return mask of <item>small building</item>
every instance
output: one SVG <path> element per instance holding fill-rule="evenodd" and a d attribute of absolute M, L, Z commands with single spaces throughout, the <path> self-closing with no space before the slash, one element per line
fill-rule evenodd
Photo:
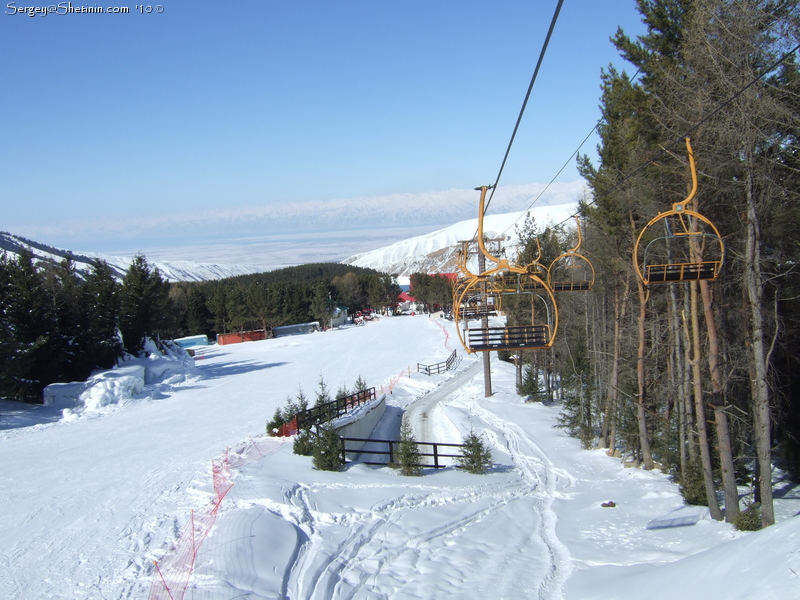
<path fill-rule="evenodd" d="M 236 343 L 240 343 L 248 341 L 258 341 L 266 339 L 266 334 L 264 330 L 257 330 L 253 331 L 248 331 L 235 333 L 217 334 L 217 344 L 222 345 L 227 345 Z"/>
<path fill-rule="evenodd" d="M 412 312 L 417 310 L 417 304 L 416 299 L 407 292 L 405 290 L 399 294 L 397 301 L 397 312 Z"/>
<path fill-rule="evenodd" d="M 348 312 L 349 308 L 346 306 L 337 304 L 334 309 L 331 318 L 331 328 L 338 327 L 345 324 L 348 319 Z"/>
<path fill-rule="evenodd" d="M 274 337 L 283 337 L 293 335 L 298 335 L 311 333 L 321 331 L 320 323 L 316 321 L 313 322 L 296 324 L 274 327 L 272 331 Z"/>
<path fill-rule="evenodd" d="M 208 339 L 208 335 L 197 335 L 193 336 L 190 336 L 179 338 L 172 340 L 182 348 L 187 348 L 195 346 L 205 346 L 209 345 Z"/>

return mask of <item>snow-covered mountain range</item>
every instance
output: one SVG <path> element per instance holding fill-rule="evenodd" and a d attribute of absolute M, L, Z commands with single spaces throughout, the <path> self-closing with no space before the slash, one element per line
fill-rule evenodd
<path fill-rule="evenodd" d="M 401 276 L 409 276 L 414 272 L 437 273 L 453 272 L 457 270 L 455 259 L 461 241 L 472 239 L 477 230 L 478 219 L 474 218 L 460 222 L 434 232 L 400 241 L 379 249 L 354 255 L 341 262 Z M 569 202 L 561 204 L 535 207 L 528 211 L 491 215 L 484 218 L 484 233 L 491 239 L 505 239 L 505 246 L 514 246 L 517 242 L 517 225 L 521 226 L 527 213 L 531 214 L 538 228 L 548 224 L 559 224 L 569 220 L 578 210 L 578 202 Z"/>
<path fill-rule="evenodd" d="M 471 239 L 477 231 L 477 218 L 471 218 L 430 233 L 412 237 L 372 250 L 351 255 L 341 262 L 404 277 L 416 272 L 440 273 L 456 271 L 455 255 L 461 241 Z M 351 234 L 344 232 L 315 245 L 307 234 L 284 240 L 274 248 L 267 247 L 256 256 L 251 247 L 249 256 L 261 266 L 207 262 L 152 260 L 148 257 L 148 262 L 157 268 L 168 281 L 204 281 L 260 272 L 287 265 L 284 255 L 288 250 L 299 262 L 323 262 L 331 260 L 329 246 L 335 244 L 340 257 L 346 255 L 340 252 L 352 244 L 364 246 L 365 242 L 343 237 Z M 58 262 L 70 255 L 79 272 L 86 271 L 93 260 L 101 259 L 107 262 L 117 277 L 121 278 L 131 264 L 133 256 L 117 256 L 91 252 L 77 252 L 50 246 L 10 233 L 0 232 L 0 251 L 16 255 L 24 248 L 31 252 L 37 261 Z M 558 204 L 539 204 L 530 210 L 488 215 L 485 219 L 484 232 L 491 238 L 502 238 L 508 248 L 516 244 L 517 232 L 516 227 L 524 222 L 527 212 L 532 215 L 538 227 L 566 222 L 577 210 L 578 204 L 575 200 Z"/>
<path fill-rule="evenodd" d="M 78 253 L 45 245 L 5 232 L 0 232 L 0 252 L 4 251 L 8 254 L 19 254 L 22 249 L 28 249 L 37 261 L 52 262 L 59 262 L 68 256 L 74 261 L 77 271 L 83 272 L 88 270 L 92 261 L 101 259 L 107 262 L 116 276 L 121 278 L 131 264 L 133 257 L 121 257 L 85 252 Z M 260 272 L 264 268 L 236 265 L 198 263 L 183 261 L 150 261 L 168 281 L 200 281 L 213 280 L 245 274 Z"/>

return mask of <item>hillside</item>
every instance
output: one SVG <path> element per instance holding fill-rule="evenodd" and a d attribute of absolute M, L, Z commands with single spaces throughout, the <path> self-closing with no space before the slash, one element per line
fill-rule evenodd
<path fill-rule="evenodd" d="M 195 367 L 106 402 L 78 404 L 63 414 L 54 407 L 13 406 L 0 402 L 0 452 L 4 467 L 0 498 L 0 597 L 15 600 L 34 598 L 168 598 L 166 593 L 151 595 L 156 559 L 166 569 L 171 546 L 190 521 L 201 527 L 215 493 L 211 459 L 234 465 L 241 449 L 257 441 L 260 455 L 245 466 L 230 466 L 232 484 L 209 535 L 199 542 L 195 566 L 185 598 L 215 600 L 238 597 L 322 600 L 353 598 L 403 598 L 476 600 L 533 597 L 543 600 L 754 598 L 773 600 L 796 597 L 800 557 L 797 552 L 797 488 L 781 487 L 777 526 L 762 532 L 743 534 L 695 509 L 696 525 L 651 527 L 649 522 L 682 506 L 681 494 L 665 473 L 628 468 L 601 450 L 583 451 L 577 441 L 554 427 L 560 407 L 524 402 L 514 391 L 514 365 L 493 360 L 494 396 L 484 399 L 482 377 L 474 357 L 464 356 L 457 373 L 431 377 L 407 371 L 409 363 L 441 361 L 452 350 L 453 324 L 420 317 L 393 317 L 345 330 L 202 349 Z M 442 441 L 456 441 L 472 429 L 481 433 L 491 448 L 494 466 L 488 475 L 471 475 L 452 468 L 426 471 L 422 477 L 401 477 L 395 470 L 356 464 L 339 473 L 314 470 L 310 458 L 291 454 L 291 444 L 263 437 L 265 421 L 300 388 L 312 396 L 322 375 L 331 390 L 351 383 L 361 373 L 372 387 L 391 389 L 388 412 L 396 415 L 439 385 L 460 380 L 438 407 L 427 411 L 432 424 L 415 430 Z"/>
<path fill-rule="evenodd" d="M 372 269 L 401 276 L 408 276 L 415 272 L 436 273 L 454 272 L 456 268 L 455 257 L 461 241 L 471 239 L 477 231 L 478 219 L 476 217 L 427 234 L 400 241 L 382 248 L 348 257 L 343 263 Z M 507 247 L 516 245 L 516 224 L 522 224 L 527 212 L 531 213 L 538 227 L 542 227 L 548 224 L 558 224 L 566 221 L 577 212 L 578 205 L 575 201 L 556 205 L 539 206 L 527 211 L 489 215 L 484 219 L 484 232 L 489 238 L 505 238 Z"/>
<path fill-rule="evenodd" d="M 93 260 L 101 259 L 108 263 L 115 275 L 120 278 L 124 275 L 131 263 L 133 257 L 120 257 L 87 252 L 78 252 L 52 247 L 5 232 L 0 232 L 0 250 L 12 255 L 17 254 L 24 248 L 32 252 L 36 261 L 58 262 L 69 256 L 75 262 L 76 268 L 80 273 L 86 271 Z M 157 267 L 164 277 L 171 282 L 184 281 L 204 281 L 260 272 L 262 268 L 239 265 L 200 263 L 185 261 L 149 261 L 153 266 Z"/>

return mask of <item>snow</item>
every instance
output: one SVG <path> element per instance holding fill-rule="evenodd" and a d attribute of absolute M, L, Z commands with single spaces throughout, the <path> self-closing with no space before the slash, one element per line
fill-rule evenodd
<path fill-rule="evenodd" d="M 800 519 L 800 494 L 789 484 L 777 494 L 778 525 L 761 532 L 743 533 L 709 518 L 702 509 L 684 508 L 676 486 L 664 473 L 628 468 L 601 450 L 580 450 L 578 442 L 554 427 L 559 407 L 525 403 L 514 391 L 514 366 L 493 359 L 494 396 L 484 399 L 482 373 L 475 356 L 464 356 L 455 372 L 430 377 L 414 372 L 414 364 L 443 361 L 453 349 L 453 324 L 411 316 L 384 318 L 360 327 L 234 345 L 199 348 L 197 364 L 162 368 L 155 354 L 125 368 L 155 366 L 141 387 L 103 383 L 111 401 L 74 405 L 67 419 L 62 405 L 27 407 L 0 401 L 0 598 L 149 598 L 154 576 L 153 560 L 162 560 L 187 524 L 206 509 L 214 496 L 211 462 L 255 440 L 259 455 L 249 462 L 231 462 L 232 484 L 199 551 L 186 598 L 211 600 L 235 598 L 372 598 L 491 599 L 530 597 L 545 599 L 790 598 L 800 596 Z M 321 374 L 332 391 L 361 377 L 387 394 L 388 429 L 397 428 L 401 410 L 407 409 L 418 440 L 448 442 L 475 429 L 490 444 L 495 465 L 487 475 L 471 475 L 454 468 L 425 471 L 422 477 L 403 477 L 395 470 L 355 464 L 338 473 L 313 470 L 310 458 L 292 455 L 290 442 L 262 436 L 267 419 L 300 387 L 311 397 Z"/>
<path fill-rule="evenodd" d="M 114 276 L 121 279 L 132 263 L 134 257 L 123 257 L 91 252 L 75 252 L 42 244 L 14 235 L 0 231 L 0 254 L 4 251 L 13 254 L 19 254 L 22 249 L 30 251 L 36 260 L 57 263 L 68 256 L 73 260 L 76 270 L 80 273 L 88 273 L 94 260 L 102 260 L 108 264 Z M 148 261 L 151 266 L 156 267 L 164 278 L 169 282 L 188 281 L 206 281 L 262 272 L 266 269 L 262 267 L 228 264 L 203 263 L 180 260 Z"/>
<path fill-rule="evenodd" d="M 479 222 L 476 217 L 430 233 L 403 240 L 375 250 L 354 255 L 341 262 L 403 276 L 409 276 L 416 272 L 439 273 L 456 271 L 455 251 L 461 247 L 461 241 L 473 239 L 476 234 Z M 489 215 L 484 218 L 484 233 L 490 238 L 508 238 L 508 246 L 517 244 L 517 226 L 522 226 L 528 212 L 534 218 L 536 226 L 540 229 L 549 224 L 569 223 L 571 217 L 577 213 L 579 207 L 577 202 L 569 202 L 560 204 L 543 206 L 536 206 L 528 211 Z"/>

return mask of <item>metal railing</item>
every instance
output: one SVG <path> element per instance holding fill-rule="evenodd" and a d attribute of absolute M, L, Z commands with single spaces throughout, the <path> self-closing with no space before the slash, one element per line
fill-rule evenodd
<path fill-rule="evenodd" d="M 450 370 L 457 361 L 457 354 L 455 349 L 450 356 L 445 361 L 429 365 L 417 363 L 417 370 L 428 375 L 437 374 Z"/>
<path fill-rule="evenodd" d="M 357 462 L 369 465 L 384 466 L 394 464 L 398 444 L 405 443 L 395 440 L 342 437 L 342 462 L 346 464 L 352 462 Z M 414 442 L 418 448 L 420 457 L 432 458 L 432 461 L 408 466 L 416 466 L 426 468 L 444 468 L 449 465 L 442 464 L 441 459 L 452 458 L 459 459 L 463 457 L 462 453 L 455 454 L 443 452 L 441 448 L 464 448 L 463 444 L 425 442 Z M 348 460 L 348 455 L 375 455 L 388 457 L 385 461 Z M 362 444 L 359 448 L 348 447 L 348 442 Z M 425 452 L 426 447 L 431 447 L 431 452 Z M 378 449 L 373 448 L 376 444 Z"/>
<path fill-rule="evenodd" d="M 346 413 L 351 409 L 370 401 L 376 399 L 376 393 L 374 387 L 337 400 L 315 406 L 300 412 L 296 416 L 298 429 L 305 430 L 309 429 L 313 426 L 328 422 Z"/>

